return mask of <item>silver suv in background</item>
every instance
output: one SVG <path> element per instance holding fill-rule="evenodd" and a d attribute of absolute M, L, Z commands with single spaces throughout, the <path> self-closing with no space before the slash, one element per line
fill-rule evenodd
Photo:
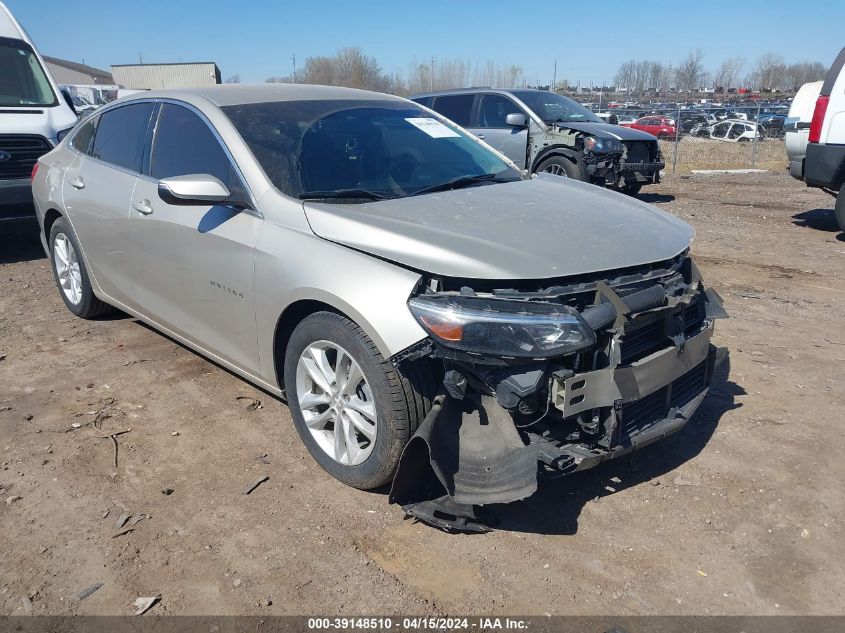
<path fill-rule="evenodd" d="M 720 315 L 718 296 L 706 289 L 689 256 L 691 226 L 636 199 L 545 174 L 528 178 L 473 136 L 409 100 L 376 93 L 320 85 L 217 86 L 185 92 L 148 92 L 117 101 L 98 110 L 40 161 L 32 184 L 38 216 L 62 301 L 77 317 L 93 318 L 116 306 L 274 394 L 286 396 L 297 431 L 314 459 L 330 474 L 353 487 L 371 489 L 393 481 L 391 499 L 419 518 L 449 528 L 482 529 L 472 506 L 515 501 L 536 491 L 538 467 L 563 474 L 582 470 L 655 441 L 683 427 L 704 397 L 713 371 L 713 319 Z"/>
<path fill-rule="evenodd" d="M 501 89 L 473 88 L 426 93 L 412 96 L 412 100 L 432 109 L 465 128 L 508 157 L 518 166 L 531 172 L 546 172 L 595 184 L 619 188 L 629 193 L 638 193 L 643 185 L 658 183 L 665 164 L 655 136 L 645 132 L 604 122 L 599 116 L 567 97 L 547 91 L 527 89 Z"/>

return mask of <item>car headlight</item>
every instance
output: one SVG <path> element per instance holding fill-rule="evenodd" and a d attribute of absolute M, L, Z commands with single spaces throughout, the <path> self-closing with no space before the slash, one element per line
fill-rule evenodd
<path fill-rule="evenodd" d="M 560 356 L 590 347 L 596 343 L 595 334 L 576 311 L 566 306 L 513 301 L 486 300 L 453 296 L 418 296 L 409 300 L 409 308 L 422 327 L 438 342 L 447 347 L 467 352 L 504 357 L 541 358 Z"/>
<path fill-rule="evenodd" d="M 618 139 L 604 138 L 599 138 L 588 136 L 583 139 L 585 149 L 594 153 L 608 153 L 623 150 L 623 145 Z"/>
<path fill-rule="evenodd" d="M 68 133 L 72 131 L 73 127 L 69 127 L 69 128 L 62 130 L 57 133 L 57 141 L 60 143 L 68 134 Z"/>

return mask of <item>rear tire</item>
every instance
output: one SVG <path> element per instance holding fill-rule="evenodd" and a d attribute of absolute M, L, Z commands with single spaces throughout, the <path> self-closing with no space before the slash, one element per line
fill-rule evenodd
<path fill-rule="evenodd" d="M 331 312 L 317 312 L 303 319 L 292 332 L 285 352 L 284 369 L 284 384 L 292 417 L 297 430 L 308 451 L 321 467 L 341 482 L 360 489 L 374 489 L 392 481 L 403 449 L 429 410 L 438 385 L 438 374 L 431 362 L 425 359 L 403 364 L 399 369 L 384 358 L 368 335 L 356 324 L 344 316 Z M 357 383 L 352 386 L 353 362 L 361 372 L 355 372 Z M 336 426 L 342 430 L 340 447 L 335 432 Z M 314 381 L 314 369 L 320 370 Z"/>
<path fill-rule="evenodd" d="M 843 185 L 837 196 L 835 206 L 835 216 L 839 227 L 841 231 L 845 232 L 845 185 Z"/>
<path fill-rule="evenodd" d="M 109 312 L 113 308 L 95 296 L 76 236 L 65 218 L 59 218 L 52 224 L 49 239 L 51 263 L 59 294 L 68 309 L 77 316 L 84 319 L 93 319 Z"/>
<path fill-rule="evenodd" d="M 629 195 L 635 196 L 635 195 L 639 194 L 643 186 L 643 183 L 636 183 L 632 184 L 625 184 L 622 189 L 623 192 Z"/>

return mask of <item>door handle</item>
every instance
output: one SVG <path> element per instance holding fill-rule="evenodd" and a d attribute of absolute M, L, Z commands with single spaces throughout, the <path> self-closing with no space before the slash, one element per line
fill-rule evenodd
<path fill-rule="evenodd" d="M 69 181 L 69 184 L 76 189 L 79 190 L 83 189 L 85 186 L 84 181 L 81 177 L 77 177 Z"/>
<path fill-rule="evenodd" d="M 152 213 L 154 209 L 150 205 L 149 200 L 145 200 L 141 201 L 136 201 L 133 206 L 138 212 L 144 215 L 148 215 Z"/>

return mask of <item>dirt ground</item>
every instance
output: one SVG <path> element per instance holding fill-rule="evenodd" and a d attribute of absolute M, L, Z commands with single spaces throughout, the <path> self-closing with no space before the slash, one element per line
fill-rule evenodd
<path fill-rule="evenodd" d="M 161 594 L 156 614 L 834 614 L 845 604 L 844 396 L 845 344 L 845 242 L 834 226 L 831 197 L 780 174 L 678 178 L 651 189 L 641 197 L 691 222 L 698 232 L 692 249 L 706 280 L 722 295 L 732 318 L 718 322 L 715 343 L 730 349 L 730 374 L 721 376 L 692 422 L 680 433 L 633 456 L 576 476 L 545 482 L 530 500 L 494 508 L 500 527 L 487 535 L 451 535 L 408 520 L 380 494 L 348 489 L 324 473 L 307 455 L 284 404 L 126 316 L 91 322 L 75 319 L 62 305 L 32 225 L 0 228 L 0 614 L 129 614 L 136 597 Z M 98 417 L 104 431 L 132 430 L 119 436 L 119 466 L 113 467 L 113 442 L 93 436 L 91 424 Z M 122 514 L 149 515 L 120 536 L 115 523 Z M 73 594 L 96 583 L 103 587 L 80 602 Z M 270 478 L 247 497 L 241 491 L 264 474 Z M 249 411 L 241 395 L 261 400 L 261 408 Z"/>

